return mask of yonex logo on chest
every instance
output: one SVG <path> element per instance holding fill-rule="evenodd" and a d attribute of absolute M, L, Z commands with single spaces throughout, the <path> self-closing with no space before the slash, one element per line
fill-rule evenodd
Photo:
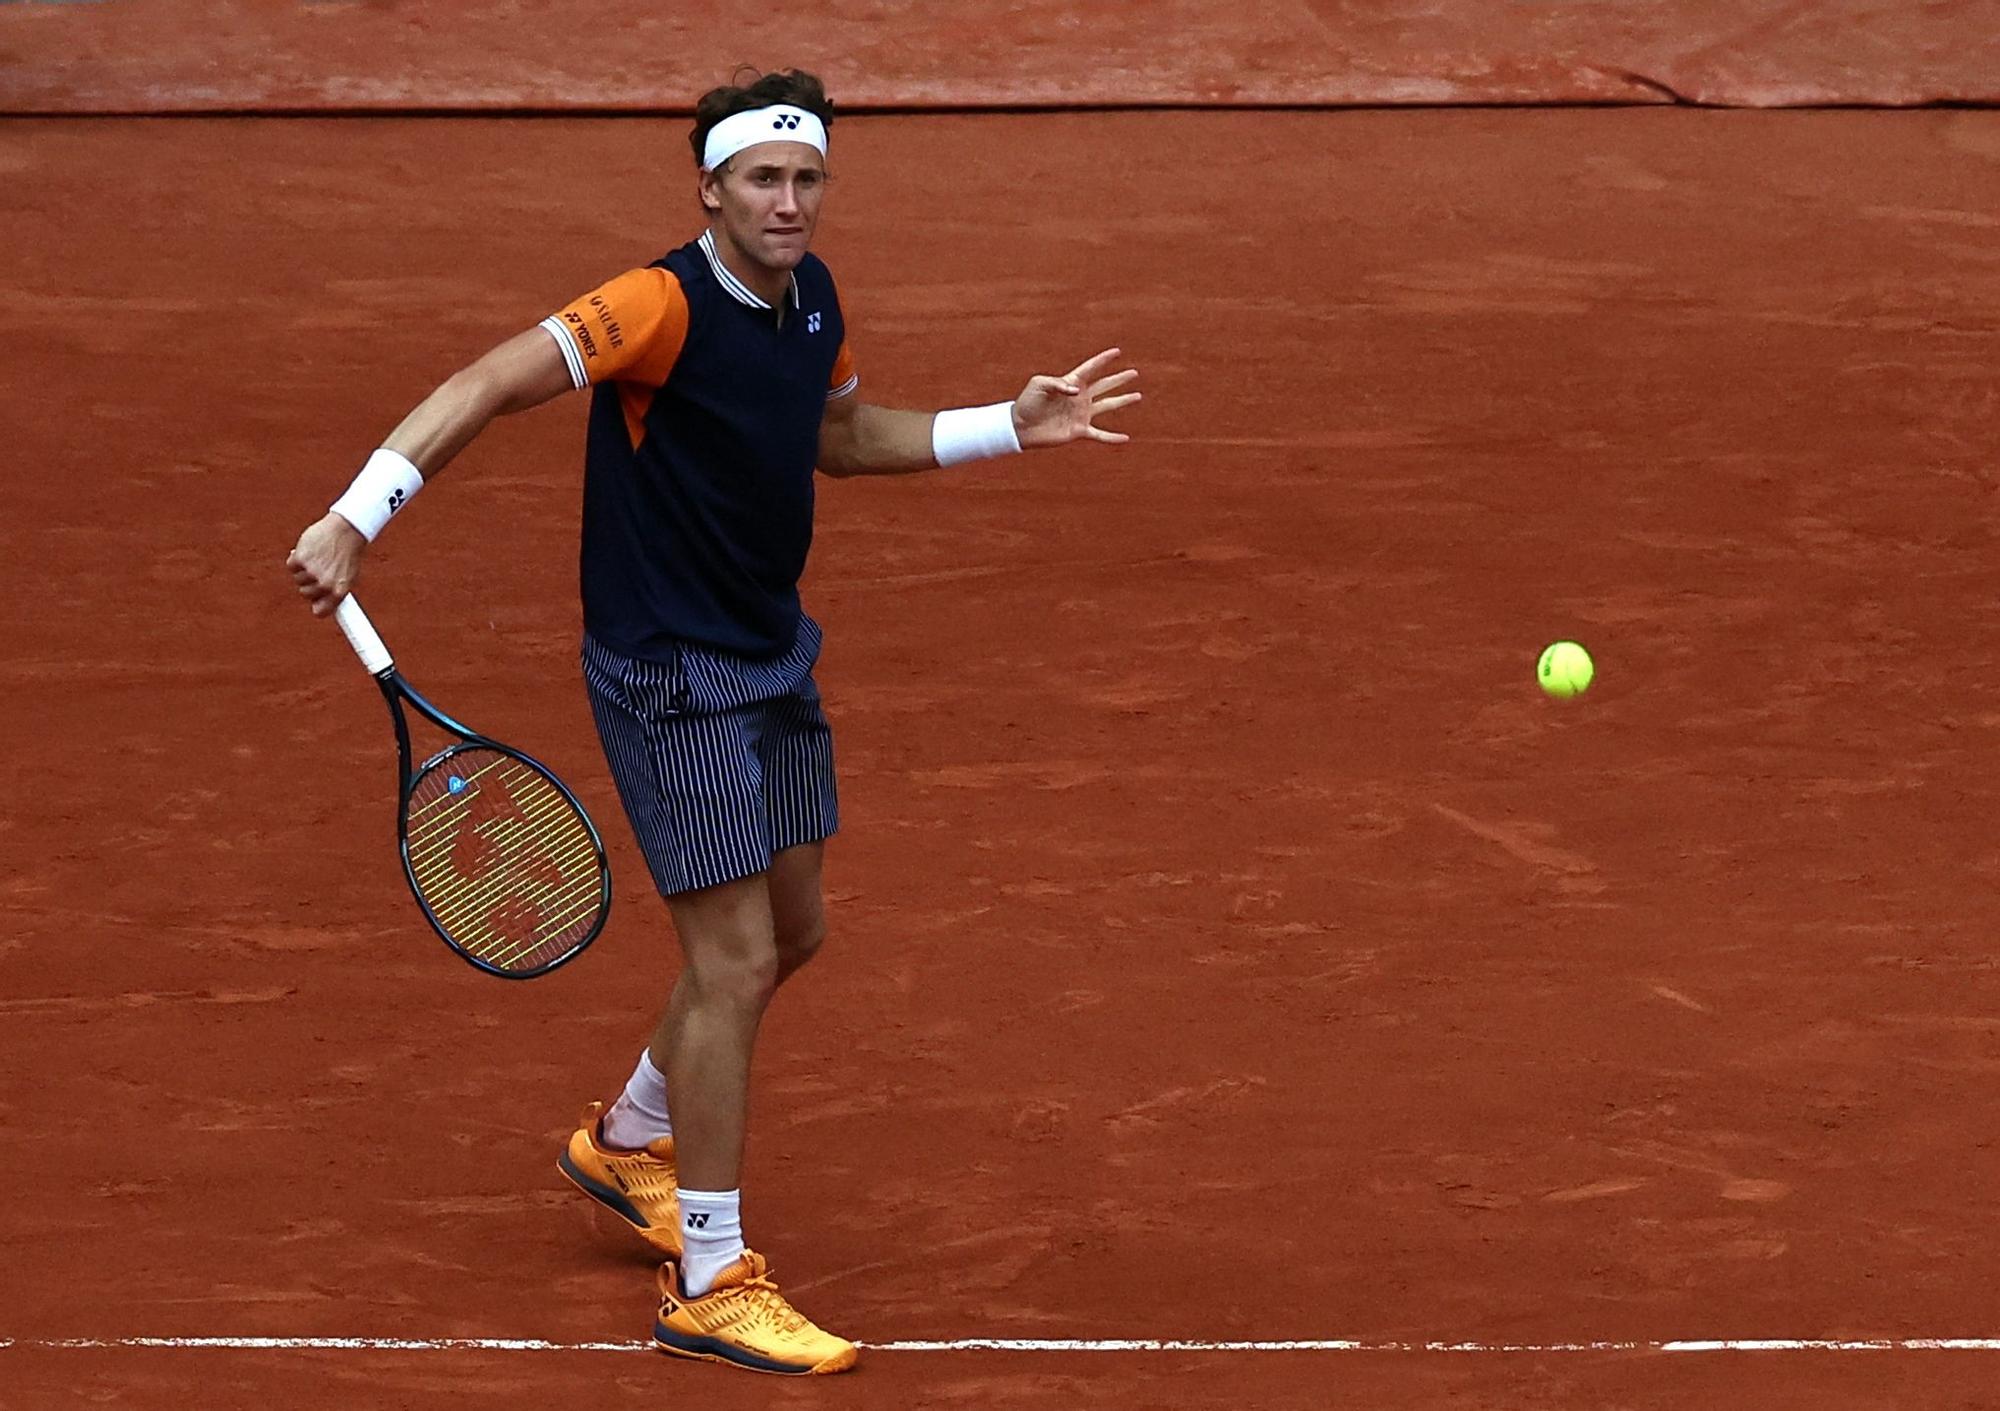
<path fill-rule="evenodd" d="M 821 328 L 822 316 L 820 312 L 814 311 L 807 314 L 806 324 L 808 333 L 817 333 Z"/>

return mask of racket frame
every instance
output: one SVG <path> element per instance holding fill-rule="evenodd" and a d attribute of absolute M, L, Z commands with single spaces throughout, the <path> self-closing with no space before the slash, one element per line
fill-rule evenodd
<path fill-rule="evenodd" d="M 436 707 L 401 676 L 381 640 L 351 594 L 338 606 L 336 620 L 384 695 L 397 741 L 396 836 L 405 879 L 428 924 L 453 952 L 482 973 L 510 980 L 534 979 L 548 974 L 575 958 L 596 939 L 609 919 L 612 901 L 612 881 L 607 855 L 595 823 L 571 790 L 553 771 L 527 753 L 477 732 Z M 571 807 L 586 830 L 597 862 L 600 880 L 598 913 L 590 931 L 552 960 L 531 969 L 508 969 L 489 963 L 453 939 L 423 894 L 411 862 L 408 836 L 409 802 L 421 777 L 456 753 L 475 748 L 487 749 L 520 760 L 551 784 Z M 405 702 L 422 717 L 458 739 L 413 768 L 412 739 L 403 706 Z"/>

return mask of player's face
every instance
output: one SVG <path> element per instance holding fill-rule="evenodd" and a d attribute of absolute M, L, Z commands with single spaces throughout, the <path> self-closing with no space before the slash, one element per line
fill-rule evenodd
<path fill-rule="evenodd" d="M 815 147 L 797 142 L 769 142 L 750 147 L 737 154 L 722 170 L 701 175 L 701 197 L 721 235 L 749 260 L 770 270 L 790 271 L 799 264 L 814 234 L 826 183 L 824 159 Z"/>

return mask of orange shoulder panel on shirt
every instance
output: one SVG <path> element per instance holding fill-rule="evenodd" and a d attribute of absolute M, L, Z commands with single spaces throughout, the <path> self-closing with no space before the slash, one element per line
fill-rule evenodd
<path fill-rule="evenodd" d="M 829 389 L 830 393 L 839 393 L 850 389 L 846 385 L 857 377 L 849 342 L 843 338 L 830 378 Z"/>
<path fill-rule="evenodd" d="M 665 384 L 686 338 L 689 316 L 685 295 L 675 275 L 665 268 L 649 267 L 625 272 L 561 309 L 555 316 L 575 347 L 590 385 L 611 380 L 654 387 Z"/>

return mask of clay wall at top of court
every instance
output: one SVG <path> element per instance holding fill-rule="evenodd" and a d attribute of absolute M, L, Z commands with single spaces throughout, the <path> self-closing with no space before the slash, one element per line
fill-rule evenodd
<path fill-rule="evenodd" d="M 615 0 L 0 0 L 0 112 L 20 114 L 260 111 L 680 111 L 739 66 L 813 68 L 848 108 L 1181 105 L 1347 105 L 1686 102 L 1738 106 L 2000 102 L 2000 0 L 1010 0 L 862 0 L 858 3 L 767 4 Z"/>

